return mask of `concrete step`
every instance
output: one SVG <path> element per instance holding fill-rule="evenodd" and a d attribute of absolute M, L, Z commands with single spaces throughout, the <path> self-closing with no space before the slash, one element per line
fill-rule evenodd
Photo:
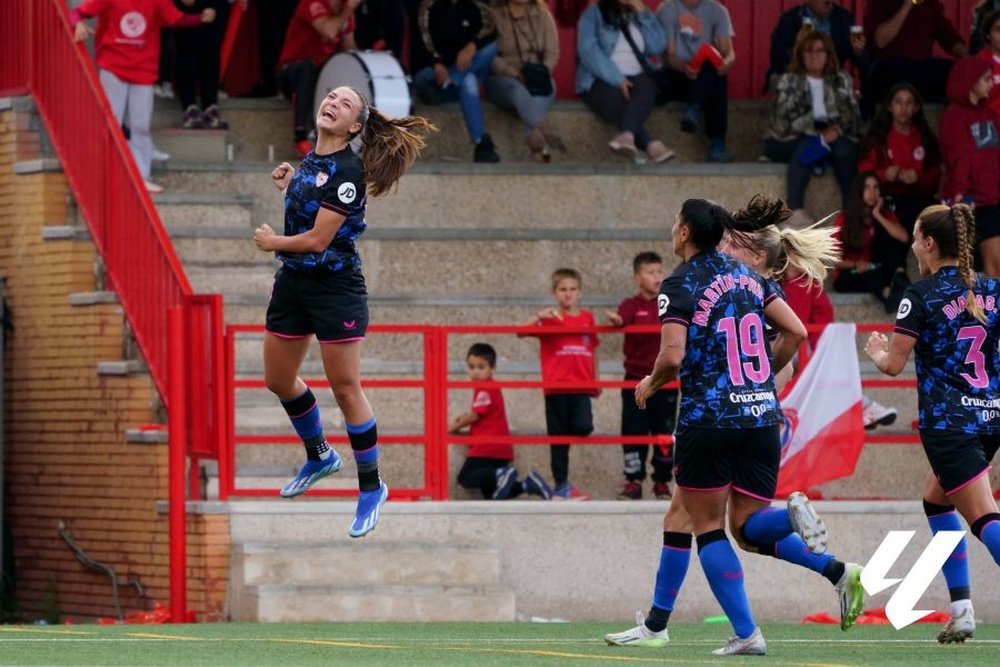
<path fill-rule="evenodd" d="M 153 140 L 157 149 L 170 155 L 170 159 L 179 161 L 200 162 L 215 162 L 227 160 L 227 130 L 198 130 L 169 127 L 169 128 L 153 128 Z"/>
<path fill-rule="evenodd" d="M 368 220 L 371 227 L 448 228 L 533 228 L 546 227 L 669 229 L 682 203 L 690 197 L 708 197 L 732 209 L 741 207 L 757 193 L 785 194 L 785 169 L 783 165 L 748 163 L 725 165 L 685 164 L 666 165 L 592 164 L 571 166 L 499 164 L 418 164 L 402 179 L 395 194 L 370 200 Z M 204 164 L 168 162 L 158 169 L 155 179 L 171 190 L 240 193 L 255 196 L 254 219 L 279 227 L 283 218 L 282 198 L 269 181 L 273 163 L 224 163 Z M 839 208 L 840 198 L 832 175 L 813 179 L 805 205 L 817 217 Z"/>
<path fill-rule="evenodd" d="M 247 622 L 412 622 L 415 618 L 425 622 L 511 622 L 515 620 L 515 598 L 512 590 L 498 586 L 460 586 L 428 585 L 342 587 L 330 586 L 281 584 L 246 587 L 239 605 L 233 608 L 233 620 Z"/>
<path fill-rule="evenodd" d="M 182 232 L 190 233 L 190 230 L 204 230 L 205 234 L 220 233 L 224 230 L 238 230 L 248 238 L 252 229 L 252 216 L 253 198 L 245 194 L 174 192 L 165 192 L 152 197 L 163 223 L 171 233 Z"/>
<path fill-rule="evenodd" d="M 229 98 L 220 100 L 220 107 L 223 116 L 230 126 L 225 134 L 227 143 L 233 146 L 233 159 L 239 161 L 267 161 L 297 160 L 292 141 L 293 118 L 290 102 L 278 99 Z M 182 112 L 177 101 L 157 99 L 153 119 L 154 131 L 158 132 L 162 129 L 180 127 Z M 226 160 L 224 151 L 216 160 Z M 180 156 L 173 156 L 174 161 Z"/>
<path fill-rule="evenodd" d="M 425 544 L 380 542 L 374 544 L 342 543 L 325 545 L 249 544 L 233 545 L 234 569 L 240 569 L 244 585 L 302 584 L 335 585 L 342 582 L 355 586 L 374 585 L 491 585 L 499 583 L 499 565 L 496 551 L 483 548 L 452 547 L 431 549 Z"/>

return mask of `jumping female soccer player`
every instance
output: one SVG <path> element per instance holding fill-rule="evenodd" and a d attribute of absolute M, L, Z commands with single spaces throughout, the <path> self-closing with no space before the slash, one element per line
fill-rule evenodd
<path fill-rule="evenodd" d="M 727 232 L 719 246 L 722 252 L 742 262 L 772 283 L 772 287 L 780 294 L 779 282 L 788 268 L 794 266 L 810 284 L 823 282 L 829 267 L 834 265 L 839 255 L 832 228 L 817 225 L 801 230 L 776 227 L 791 216 L 791 212 L 781 200 L 759 195 L 751 200 L 746 208 L 733 215 L 738 224 L 769 225 L 754 233 Z M 664 542 L 655 584 L 652 605 L 648 615 L 638 614 L 638 626 L 626 631 L 604 636 L 609 645 L 623 646 L 662 647 L 669 642 L 667 624 L 689 565 L 692 527 L 690 517 L 684 508 L 682 497 L 686 492 L 679 487 L 664 518 Z M 846 630 L 853 624 L 863 607 L 863 590 L 860 584 L 861 567 L 855 564 L 841 562 L 828 553 L 814 554 L 797 532 L 775 543 L 757 543 L 747 538 L 745 526 L 743 532 L 736 532 L 738 542 L 743 549 L 775 557 L 813 570 L 827 578 L 836 587 L 840 600 L 842 629 Z M 812 510 L 804 494 L 792 494 L 788 508 L 794 523 L 815 532 L 815 539 L 822 539 L 826 528 Z M 774 514 L 768 521 L 783 521 L 783 510 L 769 510 Z"/>
<path fill-rule="evenodd" d="M 965 518 L 973 534 L 984 543 L 994 560 L 1000 565 L 1000 514 L 990 489 L 989 464 L 1000 445 L 1000 410 L 997 343 L 1000 337 L 997 304 L 1000 282 L 974 274 L 972 257 L 976 234 L 973 210 L 963 203 L 951 207 L 931 205 L 917 219 L 912 246 L 923 279 L 907 288 L 898 310 L 892 338 L 873 332 L 864 349 L 877 368 L 892 377 L 900 373 L 914 349 L 918 390 L 919 434 L 933 473 L 928 479 L 923 492 L 924 509 L 932 530 L 963 530 L 955 509 Z M 960 642 L 973 636 L 975 625 L 970 597 L 966 545 L 964 537 L 943 567 L 951 598 L 951 620 L 937 638 L 941 643 Z"/>
<path fill-rule="evenodd" d="M 358 471 L 360 491 L 356 514 L 348 533 L 359 538 L 374 529 L 389 489 L 379 478 L 376 422 L 370 405 L 360 386 L 361 345 L 368 322 L 367 294 L 359 256 L 354 243 L 366 228 L 367 189 L 374 197 L 390 191 L 419 154 L 425 143 L 421 135 L 434 127 L 422 117 L 386 118 L 352 87 L 338 87 L 323 100 L 316 119 L 318 136 L 315 150 L 305 157 L 297 171 L 284 162 L 271 173 L 276 187 L 286 191 L 284 236 L 279 236 L 266 224 L 254 231 L 254 242 L 261 251 L 275 251 L 282 264 L 276 275 L 266 318 L 264 368 L 266 385 L 280 400 L 305 447 L 307 459 L 295 478 L 282 488 L 279 495 L 290 499 L 303 493 L 319 480 L 341 469 L 341 459 L 326 441 L 316 397 L 297 374 L 314 334 L 320 343 L 325 372 L 343 417 Z M 360 135 L 361 155 L 357 154 L 349 142 Z"/>

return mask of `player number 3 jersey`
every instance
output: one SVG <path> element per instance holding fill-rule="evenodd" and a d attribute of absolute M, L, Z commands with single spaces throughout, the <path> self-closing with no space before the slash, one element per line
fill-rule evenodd
<path fill-rule="evenodd" d="M 347 270 L 360 271 L 361 260 L 354 243 L 367 227 L 365 216 L 367 200 L 363 166 L 359 157 L 350 145 L 339 151 L 328 155 L 308 154 L 296 171 L 286 193 L 284 235 L 289 236 L 305 233 L 312 229 L 321 207 L 343 216 L 345 220 L 325 251 L 312 253 L 276 253 L 287 268 L 303 271 L 323 271 L 338 272 Z"/>
<path fill-rule="evenodd" d="M 919 426 L 921 430 L 949 431 L 976 434 L 1000 432 L 1000 384 L 999 375 L 997 295 L 1000 284 L 997 280 L 979 277 L 974 292 L 986 315 L 986 324 L 981 323 L 965 310 L 967 289 L 956 267 L 942 267 L 936 274 L 910 285 L 899 305 L 894 332 L 916 338 L 915 361 L 918 390 Z"/>
<path fill-rule="evenodd" d="M 718 252 L 701 252 L 680 266 L 663 282 L 658 299 L 658 311 L 662 324 L 676 323 L 687 327 L 686 351 L 680 370 L 681 398 L 678 429 L 689 427 L 714 428 L 756 428 L 780 423 L 782 418 L 772 378 L 770 347 L 766 340 L 765 306 L 779 296 L 770 283 L 742 264 Z"/>

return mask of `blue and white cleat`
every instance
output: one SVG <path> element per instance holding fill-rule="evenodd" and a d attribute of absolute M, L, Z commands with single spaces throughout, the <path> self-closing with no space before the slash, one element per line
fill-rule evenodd
<path fill-rule="evenodd" d="M 379 489 L 365 492 L 360 492 L 355 517 L 350 527 L 349 533 L 350 537 L 355 538 L 363 537 L 375 528 L 379 519 L 380 508 L 387 500 L 390 491 L 385 483 L 381 481 Z"/>
<path fill-rule="evenodd" d="M 320 480 L 340 470 L 342 463 L 341 459 L 337 453 L 331 449 L 331 456 L 324 460 L 307 460 L 296 476 L 281 489 L 279 493 L 282 498 L 293 498 L 304 493 Z"/>

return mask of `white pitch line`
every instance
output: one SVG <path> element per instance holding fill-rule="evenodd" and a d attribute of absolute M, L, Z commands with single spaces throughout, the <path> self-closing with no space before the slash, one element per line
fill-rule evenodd
<path fill-rule="evenodd" d="M 410 644 L 431 643 L 452 645 L 461 644 L 481 645 L 510 643 L 533 644 L 577 644 L 582 646 L 603 645 L 603 640 L 589 639 L 573 639 L 509 638 L 487 639 L 478 638 L 412 639 L 365 637 L 341 637 L 299 638 L 277 637 L 272 638 L 258 637 L 239 638 L 225 637 L 168 637 L 164 636 L 143 638 L 127 637 L 105 637 L 95 638 L 73 637 L 14 637 L 4 636 L 2 642 L 158 642 L 198 640 L 208 642 L 283 642 L 354 642 L 359 644 L 391 641 L 397 644 Z M 769 644 L 806 644 L 835 646 L 846 644 L 876 645 L 881 644 L 909 644 L 914 646 L 937 645 L 937 641 L 933 639 L 789 639 L 775 638 L 767 640 Z M 686 646 L 717 645 L 720 639 L 695 639 L 691 640 L 671 640 L 670 646 Z M 1000 639 L 971 639 L 964 645 L 968 646 L 1000 644 Z"/>

